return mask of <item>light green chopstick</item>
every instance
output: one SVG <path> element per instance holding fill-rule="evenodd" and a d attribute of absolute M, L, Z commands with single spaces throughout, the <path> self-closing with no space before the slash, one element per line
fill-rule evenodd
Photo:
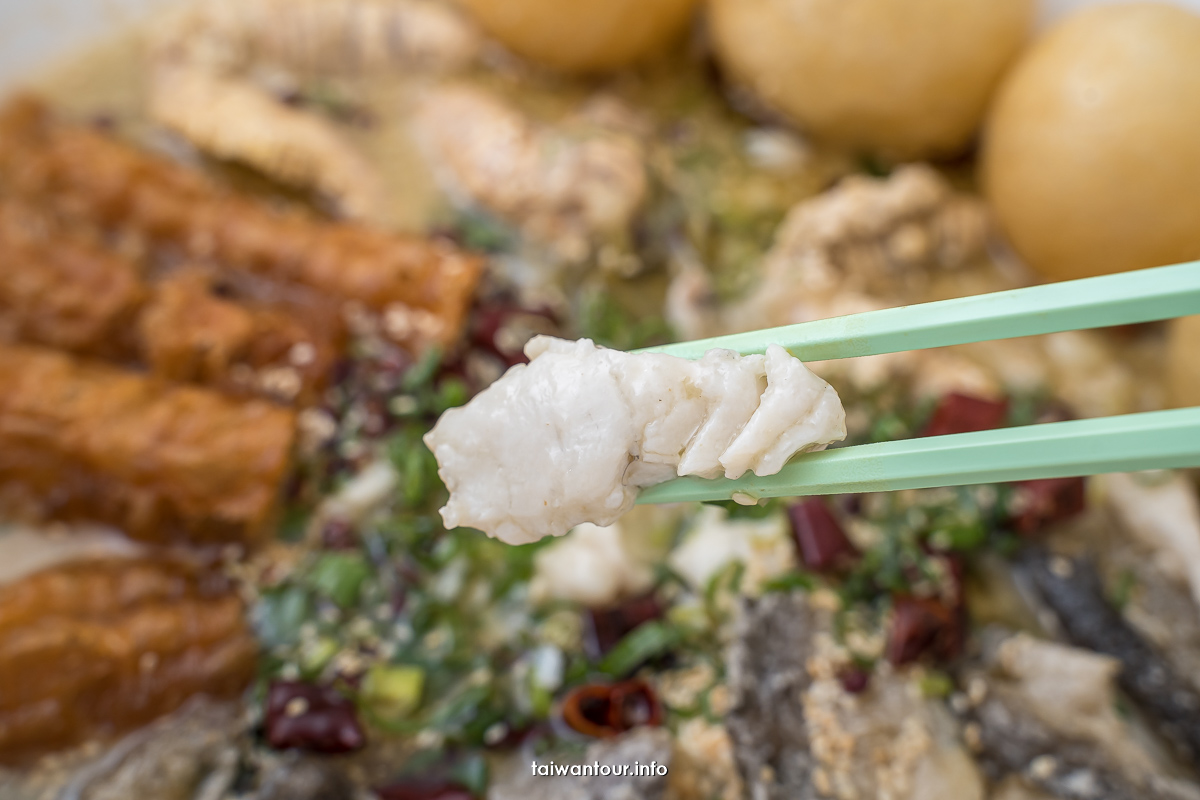
<path fill-rule="evenodd" d="M 761 498 L 926 488 L 1166 468 L 1200 467 L 1200 407 L 847 447 L 799 456 L 775 475 L 760 478 L 750 473 L 738 480 L 681 478 L 642 490 L 638 504 L 729 499 L 737 494 L 749 501 Z M 711 348 L 727 348 L 746 354 L 764 352 L 768 344 L 779 344 L 804 361 L 843 358 L 1173 318 L 1200 313 L 1200 261 L 1191 263 L 873 312 L 642 350 L 696 359 Z"/>
<path fill-rule="evenodd" d="M 749 472 L 739 480 L 682 478 L 643 489 L 637 503 L 664 503 L 730 499 L 736 492 L 751 500 L 770 497 L 833 494 L 964 485 L 1154 469 L 1200 467 L 1200 408 L 1188 408 L 855 446 L 801 455 L 773 476 L 758 477 Z"/>
<path fill-rule="evenodd" d="M 870 312 L 657 347 L 636 351 L 664 353 L 686 358 L 698 358 L 709 349 L 724 348 L 746 354 L 763 353 L 769 344 L 780 344 L 802 361 L 821 361 L 1091 328 L 1115 326 L 1200 314 L 1200 261 L 1194 262 Z"/>

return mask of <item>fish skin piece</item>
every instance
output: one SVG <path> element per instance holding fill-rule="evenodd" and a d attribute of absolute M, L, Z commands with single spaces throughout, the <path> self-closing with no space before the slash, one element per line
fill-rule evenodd
<path fill-rule="evenodd" d="M 1006 688 L 992 685 L 982 703 L 960 715 L 965 727 L 970 726 L 979 733 L 976 756 L 980 764 L 994 781 L 1008 774 L 1018 774 L 1044 793 L 1067 800 L 1200 800 L 1200 789 L 1191 784 L 1155 775 L 1136 781 L 1115 771 L 1094 745 L 1060 738 L 1030 715 L 1022 712 L 1014 698 L 1007 697 Z M 970 681 L 970 673 L 964 673 L 962 683 Z"/>
<path fill-rule="evenodd" d="M 1079 646 L 1116 658 L 1123 665 L 1118 677 L 1119 685 L 1150 715 L 1164 735 L 1190 764 L 1200 767 L 1200 695 L 1187 680 L 1177 674 L 1167 661 L 1127 623 L 1118 611 L 1108 603 L 1100 577 L 1091 562 L 1051 555 L 1043 551 L 1029 550 L 1022 556 L 1020 564 L 1032 578 L 1044 601 L 1055 613 L 1068 638 Z"/>
<path fill-rule="evenodd" d="M 813 612 L 804 595 L 774 593 L 757 600 L 744 599 L 727 659 L 732 705 L 725 722 L 731 737 L 739 770 L 750 796 L 774 800 L 817 800 L 820 796 L 812 780 L 819 763 L 811 751 L 810 732 L 804 714 L 803 693 L 812 683 L 805 663 L 816 652 L 811 639 L 817 627 Z M 764 775 L 775 776 L 770 781 Z"/>

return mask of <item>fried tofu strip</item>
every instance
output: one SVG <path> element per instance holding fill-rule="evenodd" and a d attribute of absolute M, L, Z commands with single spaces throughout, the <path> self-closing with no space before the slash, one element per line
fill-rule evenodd
<path fill-rule="evenodd" d="M 318 399 L 321 390 L 327 385 L 342 346 L 343 333 L 336 320 L 322 320 L 319 313 L 304 320 L 292 309 L 279 305 L 250 305 L 220 297 L 212 275 L 200 270 L 185 270 L 154 283 L 151 298 L 138 319 L 137 336 L 140 359 L 157 375 L 175 381 L 213 386 L 231 394 L 257 394 L 284 402 L 310 403 Z"/>
<path fill-rule="evenodd" d="M 183 541 L 202 544 L 257 541 L 270 523 L 290 465 L 295 429 L 295 413 L 261 400 L 236 401 L 206 389 L 168 385 L 160 380 L 38 348 L 0 345 L 0 486 L 5 494 L 33 500 L 43 518 L 88 520 L 115 525 L 136 539 L 153 542 Z"/>
<path fill-rule="evenodd" d="M 55 122 L 40 101 L 21 97 L 0 113 L 0 191 L 40 203 L 63 215 L 109 231 L 137 233 L 153 246 L 183 251 L 186 256 L 275 281 L 306 286 L 325 296 L 385 312 L 393 322 L 388 329 L 401 344 L 417 350 L 432 344 L 449 345 L 457 339 L 482 268 L 481 260 L 446 243 L 352 224 L 318 220 L 303 214 L 277 211 L 263 202 L 223 190 L 194 170 L 141 152 L 89 128 Z"/>
<path fill-rule="evenodd" d="M 196 693 L 228 698 L 240 692 L 253 678 L 257 648 L 244 616 L 244 606 L 226 581 L 181 562 L 155 557 L 73 562 L 48 569 L 0 588 L 0 761 L 10 762 L 93 738 L 114 736 L 173 710 Z"/>
<path fill-rule="evenodd" d="M 45 220 L 14 203 L 1 203 L 0 208 L 0 318 L 0 339 L 35 342 L 88 355 L 125 358 L 133 347 L 129 328 L 147 298 L 147 288 L 136 264 L 108 252 L 80 238 L 68 240 L 45 229 Z"/>
<path fill-rule="evenodd" d="M 157 375 L 172 380 L 210 385 L 235 394 L 259 394 L 284 402 L 315 400 L 327 383 L 343 342 L 343 329 L 335 315 L 247 298 L 222 298 L 213 275 L 197 269 L 180 270 L 158 281 L 146 281 L 140 265 L 15 202 L 0 202 L 0 340 L 41 344 L 80 354 L 147 365 Z"/>

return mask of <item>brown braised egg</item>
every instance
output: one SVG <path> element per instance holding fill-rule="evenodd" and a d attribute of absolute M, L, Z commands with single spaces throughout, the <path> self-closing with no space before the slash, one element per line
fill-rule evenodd
<path fill-rule="evenodd" d="M 1200 182 L 1200 135 L 1200 15 L 1164 4 L 1141 3 L 1101 7 L 1074 15 L 1039 41 L 1014 69 L 1001 88 L 987 124 L 981 169 L 987 193 L 1002 227 L 1020 255 L 1047 278 L 1061 280 L 1155 266 L 1200 258 Z"/>
<path fill-rule="evenodd" d="M 896 158 L 913 158 L 952 154 L 966 146 L 983 117 L 988 100 L 1004 70 L 1024 43 L 1034 6 L 1029 0 L 915 0 L 899 3 L 888 0 L 710 0 L 712 37 L 723 66 L 767 104 L 819 138 Z"/>
<path fill-rule="evenodd" d="M 570 2 L 555 0 L 465 0 L 465 5 L 473 12 L 484 29 L 518 54 L 557 69 L 580 73 L 605 72 L 627 66 L 659 51 L 682 33 L 698 0 L 577 0 Z"/>

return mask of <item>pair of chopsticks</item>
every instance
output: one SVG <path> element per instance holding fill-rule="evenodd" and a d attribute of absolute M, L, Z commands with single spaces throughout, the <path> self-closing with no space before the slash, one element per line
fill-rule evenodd
<path fill-rule="evenodd" d="M 679 478 L 642 490 L 639 504 L 740 499 L 882 491 L 1015 481 L 1154 469 L 1200 467 L 1200 407 L 1196 407 L 846 447 L 798 456 L 774 476 L 759 477 L 749 473 L 738 480 Z M 1074 330 L 1125 325 L 1200 314 L 1200 261 L 1182 264 L 864 313 L 641 350 L 697 359 L 711 348 L 732 349 L 744 355 L 764 352 L 769 343 L 780 344 L 802 361 L 830 360 Z"/>

